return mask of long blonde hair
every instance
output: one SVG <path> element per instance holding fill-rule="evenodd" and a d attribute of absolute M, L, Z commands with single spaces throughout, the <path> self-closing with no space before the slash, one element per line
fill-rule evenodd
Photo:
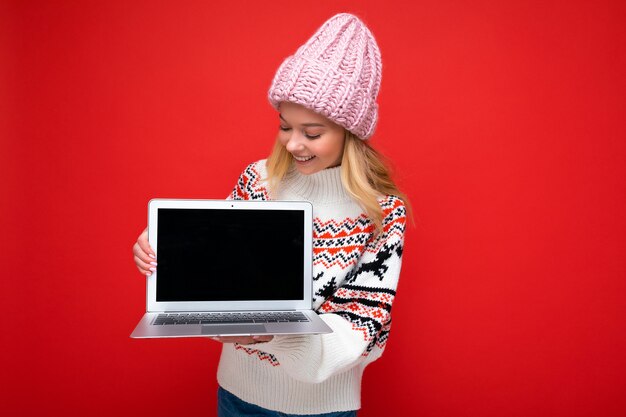
<path fill-rule="evenodd" d="M 406 195 L 400 191 L 392 179 L 389 167 L 382 155 L 370 146 L 368 142 L 360 139 L 352 133 L 346 130 L 342 161 L 341 178 L 343 186 L 347 191 L 358 203 L 375 226 L 377 232 L 382 231 L 383 212 L 378 199 L 387 195 L 393 195 L 398 197 L 403 201 L 408 212 L 410 207 Z M 267 161 L 268 182 L 271 190 L 276 190 L 291 168 L 293 157 L 277 139 L 272 152 Z"/>

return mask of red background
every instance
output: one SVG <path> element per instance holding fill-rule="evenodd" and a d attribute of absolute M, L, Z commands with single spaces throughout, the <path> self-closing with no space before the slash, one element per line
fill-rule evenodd
<path fill-rule="evenodd" d="M 2 415 L 58 414 L 71 415 L 214 415 L 218 344 L 202 339 L 136 341 L 128 337 L 144 309 L 144 280 L 134 267 L 130 248 L 146 222 L 146 204 L 151 197 L 223 198 L 245 165 L 268 154 L 278 126 L 277 116 L 266 101 L 266 91 L 277 66 L 335 12 L 350 11 L 362 17 L 376 36 L 382 50 L 384 66 L 379 127 L 371 142 L 395 163 L 398 181 L 411 198 L 417 223 L 409 229 L 391 336 L 385 356 L 365 371 L 362 416 L 626 416 L 625 294 L 626 201 L 626 7 L 623 1 L 469 1 L 430 0 L 417 2 L 337 1 L 226 1 L 1 2 L 0 7 L 0 178 L 2 349 Z"/>

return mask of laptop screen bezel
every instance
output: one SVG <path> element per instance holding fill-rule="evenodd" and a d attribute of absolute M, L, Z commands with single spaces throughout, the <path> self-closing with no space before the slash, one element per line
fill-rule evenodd
<path fill-rule="evenodd" d="M 304 283 L 303 299 L 285 300 L 231 301 L 189 301 L 169 302 L 157 301 L 158 266 L 151 276 L 147 278 L 147 299 L 146 308 L 148 312 L 176 311 L 239 311 L 252 310 L 256 311 L 273 310 L 303 310 L 312 308 L 312 204 L 307 201 L 281 201 L 219 200 L 197 199 L 159 199 L 151 199 L 148 205 L 148 237 L 151 246 L 156 253 L 158 263 L 158 213 L 160 208 L 194 209 L 208 208 L 236 210 L 253 210 L 257 209 L 266 210 L 295 210 L 304 212 L 304 220 L 302 226 L 304 230 L 303 254 L 304 260 L 302 272 Z"/>

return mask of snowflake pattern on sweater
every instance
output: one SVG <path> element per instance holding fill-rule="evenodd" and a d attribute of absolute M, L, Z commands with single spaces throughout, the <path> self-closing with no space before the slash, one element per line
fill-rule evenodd
<path fill-rule="evenodd" d="M 387 341 L 391 325 L 391 308 L 396 292 L 400 261 L 402 256 L 406 216 L 405 206 L 397 196 L 388 196 L 378 199 L 384 214 L 382 231 L 376 236 L 374 224 L 363 214 L 341 218 L 322 218 L 314 215 L 313 230 L 313 278 L 314 282 L 313 307 L 320 314 L 336 314 L 351 323 L 353 330 L 361 335 L 367 346 L 361 356 L 367 356 L 376 346 L 382 351 Z M 236 200 L 270 200 L 270 194 L 263 176 L 265 160 L 248 165 L 240 176 L 229 198 Z M 246 346 L 234 345 L 236 349 L 249 355 L 256 355 L 258 359 L 274 366 L 281 365 L 275 356 Z"/>

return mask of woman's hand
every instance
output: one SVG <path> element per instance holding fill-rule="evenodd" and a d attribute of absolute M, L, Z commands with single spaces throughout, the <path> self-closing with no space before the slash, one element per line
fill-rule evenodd
<path fill-rule="evenodd" d="M 266 342 L 270 342 L 273 338 L 272 334 L 267 336 L 233 336 L 213 337 L 210 339 L 223 343 L 236 343 L 244 345 Z"/>
<path fill-rule="evenodd" d="M 148 229 L 146 228 L 139 236 L 136 243 L 133 246 L 134 261 L 138 269 L 143 275 L 150 276 L 157 266 L 155 253 L 150 246 L 148 240 Z"/>

